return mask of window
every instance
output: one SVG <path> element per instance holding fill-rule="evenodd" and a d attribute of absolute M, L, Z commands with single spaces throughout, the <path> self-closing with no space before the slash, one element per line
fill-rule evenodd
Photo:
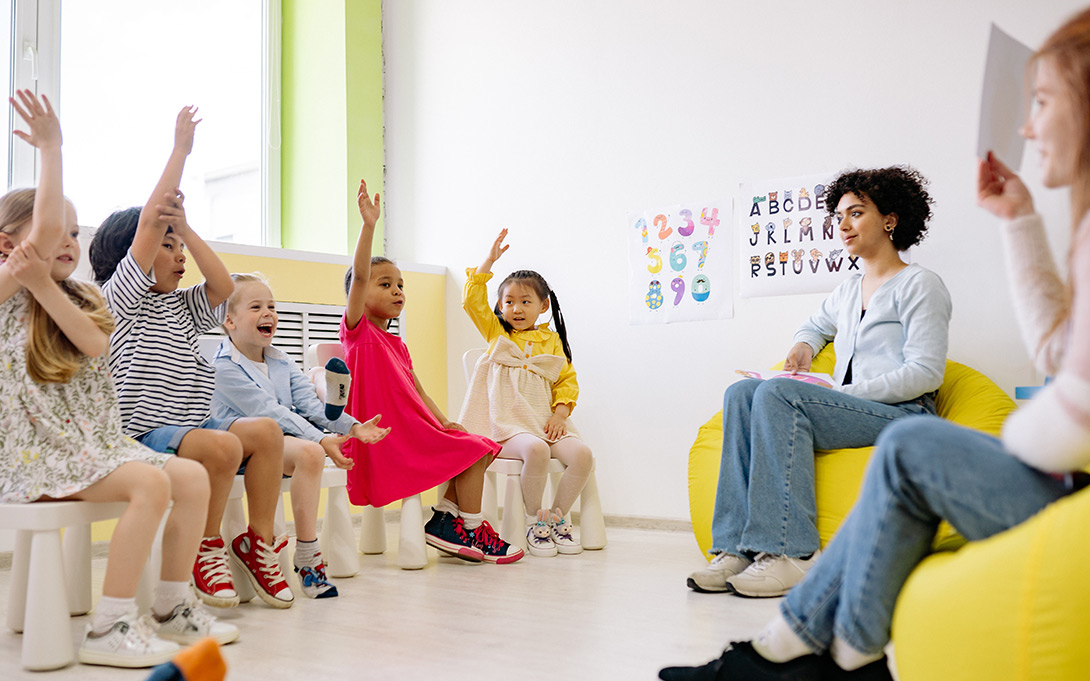
<path fill-rule="evenodd" d="M 181 4 L 135 0 L 5 0 L 19 5 L 17 17 L 36 18 L 36 26 L 23 30 L 28 44 L 36 41 L 37 73 L 20 78 L 20 49 L 5 51 L 16 58 L 16 81 L 52 97 L 59 108 L 65 135 L 65 193 L 76 206 L 80 224 L 95 227 L 115 209 L 144 204 L 172 150 L 175 115 L 184 105 L 199 105 L 202 121 L 181 182 L 189 221 L 205 239 L 248 244 L 279 246 L 278 89 L 267 85 L 279 83 L 279 0 L 259 2 L 192 0 Z M 8 185 L 32 185 L 34 174 L 26 171 L 14 145 Z"/>

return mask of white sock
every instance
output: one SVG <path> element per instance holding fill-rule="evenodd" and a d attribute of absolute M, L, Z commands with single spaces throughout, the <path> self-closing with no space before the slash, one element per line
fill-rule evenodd
<path fill-rule="evenodd" d="M 483 513 L 478 513 L 472 514 L 464 512 L 461 512 L 461 516 L 464 522 L 465 529 L 470 531 L 479 527 L 483 522 Z"/>
<path fill-rule="evenodd" d="M 845 671 L 852 671 L 860 668 L 883 657 L 883 652 L 869 654 L 858 651 L 839 637 L 834 637 L 830 649 L 830 655 L 839 667 Z"/>
<path fill-rule="evenodd" d="M 320 560 L 320 547 L 317 539 L 310 541 L 296 541 L 296 550 L 294 556 L 294 566 L 298 568 L 307 567 L 316 567 Z"/>
<path fill-rule="evenodd" d="M 329 360 L 325 366 L 326 398 L 325 414 L 326 418 L 332 421 L 338 419 L 343 412 L 347 401 L 348 392 L 351 381 L 351 377 L 348 367 L 342 359 L 335 357 Z"/>
<path fill-rule="evenodd" d="M 460 516 L 460 511 L 457 505 L 445 497 L 444 497 L 433 507 L 436 511 L 448 513 L 456 517 Z"/>
<path fill-rule="evenodd" d="M 178 582 L 160 581 L 155 590 L 155 597 L 152 609 L 154 614 L 161 618 L 170 614 L 176 606 L 185 602 L 190 592 L 189 581 Z"/>
<path fill-rule="evenodd" d="M 106 634 L 118 620 L 126 616 L 134 616 L 138 613 L 135 598 L 118 598 L 102 596 L 95 609 L 91 624 L 92 632 L 97 635 Z"/>
<path fill-rule="evenodd" d="M 752 642 L 753 648 L 763 657 L 771 662 L 782 663 L 813 653 L 813 652 L 805 643 L 790 627 L 781 614 L 777 614 L 775 618 L 764 628 Z"/>

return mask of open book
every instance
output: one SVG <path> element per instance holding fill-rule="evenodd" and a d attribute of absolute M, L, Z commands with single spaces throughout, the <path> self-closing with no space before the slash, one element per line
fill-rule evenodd
<path fill-rule="evenodd" d="M 834 388 L 835 384 L 833 377 L 827 374 L 822 373 L 800 372 L 793 375 L 789 372 L 775 370 L 761 371 L 744 370 L 738 369 L 736 373 L 745 377 L 768 380 L 774 378 L 787 378 L 823 386 L 823 387 Z"/>

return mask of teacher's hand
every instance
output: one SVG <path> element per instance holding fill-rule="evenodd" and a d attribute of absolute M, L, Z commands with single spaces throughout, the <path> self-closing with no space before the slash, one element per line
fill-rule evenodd
<path fill-rule="evenodd" d="M 1026 186 L 1016 174 L 989 152 L 986 159 L 978 162 L 978 189 L 977 202 L 981 207 L 1000 218 L 1007 220 L 1034 213 L 1034 208 L 1032 198 Z"/>

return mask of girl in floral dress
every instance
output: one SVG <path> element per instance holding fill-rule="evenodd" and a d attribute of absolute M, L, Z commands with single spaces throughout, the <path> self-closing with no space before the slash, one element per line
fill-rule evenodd
<path fill-rule="evenodd" d="M 62 195 L 60 126 L 48 100 L 24 91 L 12 103 L 31 131 L 14 133 L 38 149 L 42 160 L 39 188 L 15 190 L 0 198 L 0 401 L 0 503 L 69 500 L 128 503 L 114 530 L 101 597 L 78 654 L 81 662 L 124 667 L 149 667 L 169 660 L 178 649 L 177 642 L 189 643 L 210 636 L 225 644 L 238 638 L 236 627 L 218 621 L 197 606 L 188 588 L 188 567 L 194 560 L 209 496 L 208 477 L 198 464 L 153 452 L 123 435 L 117 401 L 105 357 L 113 321 L 96 286 L 70 279 L 80 257 L 75 211 Z M 138 618 L 134 594 L 161 519 L 172 499 L 174 504 L 164 530 L 162 572 L 151 616 L 157 622 L 158 634 L 149 618 Z"/>

